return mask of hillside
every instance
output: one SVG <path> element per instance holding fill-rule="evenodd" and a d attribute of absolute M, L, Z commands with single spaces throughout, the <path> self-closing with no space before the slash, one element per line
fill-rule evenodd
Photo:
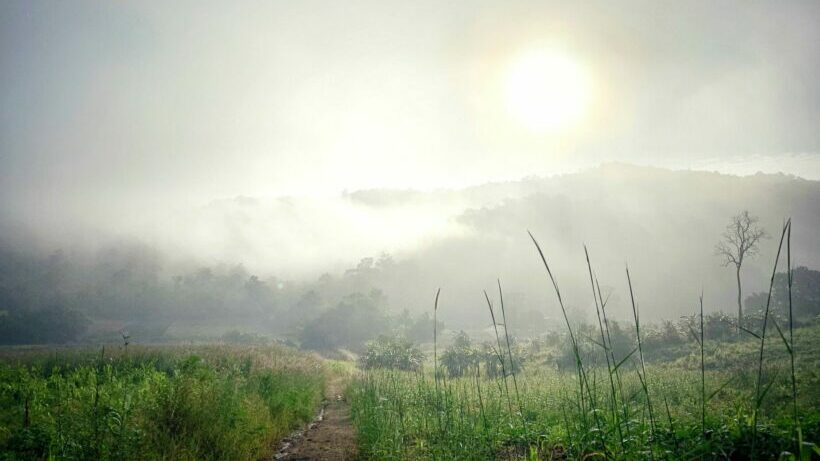
<path fill-rule="evenodd" d="M 407 308 L 412 314 L 430 311 L 434 290 L 442 288 L 440 317 L 452 328 L 483 328 L 482 291 L 502 280 L 512 313 L 525 319 L 530 311 L 554 320 L 558 313 L 527 231 L 538 237 L 555 271 L 571 311 L 592 312 L 583 248 L 586 243 L 603 290 L 610 294 L 611 316 L 626 317 L 624 264 L 630 264 L 637 299 L 648 321 L 690 314 L 702 289 L 707 311 L 734 310 L 734 274 L 712 252 L 731 216 L 745 208 L 758 217 L 770 236 L 775 234 L 787 216 L 794 220 L 792 239 L 795 265 L 820 268 L 820 248 L 818 244 L 820 183 L 790 176 L 758 174 L 746 177 L 611 164 L 573 174 L 482 185 L 460 190 L 372 190 L 352 192 L 330 198 L 239 198 L 216 201 L 167 223 L 162 232 L 105 240 L 93 248 L 57 236 L 35 244 L 31 237 L 6 236 L 0 268 L 0 297 L 7 312 L 66 307 L 105 322 L 100 328 L 116 331 L 129 323 L 149 322 L 152 337 L 172 325 L 179 335 L 188 335 L 190 325 L 221 324 L 212 334 L 247 324 L 260 333 L 289 330 L 353 294 L 381 290 L 376 303 L 395 315 Z M 771 272 L 776 239 L 764 239 L 758 256 L 747 261 L 742 274 L 746 295 L 763 289 Z"/>

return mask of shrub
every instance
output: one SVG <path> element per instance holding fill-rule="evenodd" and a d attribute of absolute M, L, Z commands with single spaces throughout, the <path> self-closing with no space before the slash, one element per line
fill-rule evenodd
<path fill-rule="evenodd" d="M 396 369 L 410 371 L 416 371 L 420 369 L 425 357 L 423 353 L 408 340 L 401 338 L 393 338 L 381 336 L 376 340 L 368 343 L 366 353 L 360 357 L 360 361 L 362 368 L 366 369 L 379 368 Z"/>
<path fill-rule="evenodd" d="M 15 360 L 0 360 L 0 460 L 75 459 L 123 460 L 161 459 L 187 460 L 259 459 L 269 448 L 271 442 L 287 434 L 297 425 L 310 419 L 322 398 L 323 370 L 312 357 L 279 347 L 242 348 L 224 346 L 189 348 L 136 348 L 116 357 L 92 355 L 78 349 L 63 354 L 57 367 L 46 367 L 57 355 L 50 352 L 11 356 Z"/>
<path fill-rule="evenodd" d="M 445 350 L 440 358 L 440 363 L 446 370 L 450 377 L 458 377 L 462 376 L 470 369 L 479 365 L 480 361 L 480 353 L 473 346 L 471 338 L 462 330 L 456 336 L 452 345 Z"/>

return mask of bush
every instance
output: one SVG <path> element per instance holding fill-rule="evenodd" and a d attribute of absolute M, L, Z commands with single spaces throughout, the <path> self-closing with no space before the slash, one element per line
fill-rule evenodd
<path fill-rule="evenodd" d="M 408 340 L 400 338 L 392 338 L 384 336 L 380 336 L 377 340 L 368 343 L 366 352 L 360 359 L 361 366 L 365 369 L 382 368 L 415 371 L 419 370 L 425 358 L 424 354 Z"/>
<path fill-rule="evenodd" d="M 257 344 L 262 345 L 268 342 L 266 338 L 257 334 L 241 332 L 235 329 L 227 332 L 222 335 L 221 340 L 226 343 L 233 344 Z"/>
<path fill-rule="evenodd" d="M 511 363 L 505 346 L 500 352 L 500 358 L 495 343 L 486 342 L 475 346 L 471 339 L 465 332 L 461 331 L 456 336 L 452 345 L 445 350 L 440 358 L 440 363 L 446 370 L 450 377 L 460 377 L 483 368 L 485 376 L 493 378 L 502 376 L 504 371 L 508 373 L 517 373 L 522 370 L 522 357 L 518 347 L 513 343 L 513 362 Z M 504 363 L 502 367 L 501 359 Z"/>
<path fill-rule="evenodd" d="M 446 370 L 450 377 L 459 377 L 464 375 L 470 369 L 478 366 L 481 358 L 479 352 L 473 348 L 472 340 L 464 331 L 460 331 L 456 336 L 452 345 L 445 350 L 440 358 L 440 363 Z"/>
<path fill-rule="evenodd" d="M 0 363 L 0 460 L 75 459 L 123 460 L 149 460 L 158 459 L 191 460 L 258 459 L 269 450 L 270 443 L 290 432 L 296 425 L 310 420 L 321 398 L 323 385 L 322 367 L 312 358 L 284 348 L 271 347 L 251 349 L 222 346 L 190 349 L 158 348 L 147 350 L 137 347 L 115 358 L 75 351 L 63 356 L 59 367 L 46 368 L 54 354 L 19 356 L 13 362 L 25 359 L 24 365 Z"/>

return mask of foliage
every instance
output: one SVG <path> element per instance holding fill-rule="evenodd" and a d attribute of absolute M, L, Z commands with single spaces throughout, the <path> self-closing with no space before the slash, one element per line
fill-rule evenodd
<path fill-rule="evenodd" d="M 805 267 L 798 267 L 793 270 L 792 303 L 795 320 L 802 322 L 810 321 L 820 316 L 820 271 L 813 270 Z M 781 272 L 776 274 L 772 294 L 771 308 L 774 313 L 784 318 L 788 316 L 788 306 L 787 273 Z M 746 308 L 756 312 L 763 311 L 768 294 L 760 292 L 753 294 L 746 298 L 745 302 Z"/>
<path fill-rule="evenodd" d="M 70 342 L 78 339 L 86 329 L 88 325 L 88 320 L 82 313 L 62 307 L 58 305 L 54 305 L 38 310 L 18 310 L 12 311 L 0 310 L 0 345 L 19 344 L 53 344 Z"/>
<path fill-rule="evenodd" d="M 431 376 L 371 369 L 353 385 L 352 404 L 362 452 L 373 459 L 586 459 L 605 456 L 611 459 L 748 459 L 751 447 L 751 418 L 757 343 L 750 337 L 742 341 L 708 341 L 706 371 L 706 432 L 701 431 L 699 353 L 696 342 L 685 339 L 686 355 L 673 363 L 655 363 L 648 367 L 649 384 L 659 417 L 651 429 L 634 359 L 622 365 L 616 411 L 628 413 L 628 419 L 612 417 L 606 365 L 589 366 L 588 373 L 594 403 L 582 414 L 578 412 L 578 385 L 574 370 L 559 371 L 533 366 L 520 374 L 521 407 L 514 400 L 515 414 L 508 413 L 506 394 L 498 378 L 466 376 L 441 382 L 438 392 Z M 767 376 L 774 381 L 763 404 L 758 446 L 759 459 L 777 459 L 782 452 L 793 451 L 793 428 L 790 422 L 790 388 L 784 371 L 786 350 L 777 344 L 767 351 Z M 796 330 L 800 391 L 798 399 L 807 449 L 820 437 L 820 373 L 815 363 L 820 354 L 820 325 Z M 600 416 L 600 431 L 594 416 Z M 525 418 L 524 422 L 516 415 L 520 412 Z"/>
<path fill-rule="evenodd" d="M 374 290 L 368 296 L 358 293 L 348 296 L 334 308 L 325 311 L 303 328 L 299 336 L 301 347 L 308 349 L 321 350 L 328 350 L 342 347 L 353 348 L 361 348 L 365 342 L 373 338 L 380 332 L 387 331 L 389 320 L 385 311 L 385 301 L 381 292 Z"/>
<path fill-rule="evenodd" d="M 190 348 L 133 348 L 112 355 L 77 350 L 59 353 L 18 350 L 7 352 L 0 366 L 0 460 L 71 459 L 128 460 L 191 460 L 258 459 L 268 448 L 269 444 L 312 416 L 321 398 L 324 378 L 321 364 L 310 357 L 280 347 L 242 348 L 221 346 Z"/>
<path fill-rule="evenodd" d="M 440 357 L 440 364 L 447 372 L 450 377 L 461 377 L 468 373 L 469 370 L 474 369 L 479 366 L 481 359 L 481 353 L 474 347 L 471 339 L 464 331 L 460 331 L 454 338 L 452 344 L 444 350 Z"/>
<path fill-rule="evenodd" d="M 360 358 L 360 363 L 363 369 L 381 368 L 414 371 L 419 370 L 425 358 L 424 354 L 408 340 L 401 338 L 381 336 L 375 340 L 368 343 L 366 352 Z"/>
<path fill-rule="evenodd" d="M 496 347 L 490 342 L 486 342 L 479 345 L 475 348 L 475 356 L 477 363 L 482 365 L 480 371 L 487 375 L 488 377 L 495 378 L 503 376 L 505 370 L 508 376 L 524 370 L 522 362 L 523 358 L 519 353 L 515 355 L 511 364 L 509 358 L 504 351 L 499 355 L 496 351 Z M 501 361 L 505 362 L 502 368 Z"/>
<path fill-rule="evenodd" d="M 274 277 L 262 278 L 249 272 L 241 265 L 220 265 L 190 268 L 177 272 L 165 267 L 157 251 L 142 244 L 127 242 L 101 248 L 87 258 L 56 251 L 46 257 L 30 249 L 17 249 L 0 241 L 0 344 L 48 344 L 72 342 L 103 342 L 116 340 L 121 329 L 130 331 L 135 342 L 165 342 L 176 339 L 180 326 L 193 328 L 197 337 L 200 330 L 213 331 L 205 335 L 210 340 L 218 340 L 227 327 L 267 334 L 289 334 L 313 322 L 330 307 L 359 302 L 350 300 L 360 296 L 368 297 L 384 280 L 387 272 L 397 270 L 391 258 L 385 254 L 380 259 L 366 258 L 339 278 L 324 274 L 313 282 L 297 283 L 284 281 Z M 429 323 L 420 318 L 408 327 L 407 335 L 412 338 L 421 335 Z M 386 310 L 386 299 L 382 296 L 376 302 L 381 310 Z M 389 332 L 389 325 L 378 332 Z M 186 339 L 191 339 L 190 334 L 181 334 Z"/>
<path fill-rule="evenodd" d="M 238 331 L 234 329 L 223 334 L 221 338 L 223 342 L 230 344 L 264 344 L 268 341 L 266 338 L 256 334 Z"/>
<path fill-rule="evenodd" d="M 820 448 L 812 442 L 820 436 L 820 413 L 817 368 L 819 325 L 795 331 L 789 310 L 788 329 L 782 330 L 766 305 L 758 332 L 744 327 L 741 316 L 735 326 L 749 335 L 727 343 L 719 338 L 728 323 L 718 316 L 707 322 L 701 297 L 699 315 L 683 319 L 678 326 L 667 322 L 653 335 L 642 327 L 628 267 L 626 273 L 633 316 L 634 340 L 607 318 L 606 306 L 586 248 L 585 252 L 598 326 L 577 324 L 569 319 L 561 292 L 540 245 L 530 234 L 551 282 L 566 325 L 565 342 L 571 352 L 574 368 L 536 371 L 513 378 L 514 400 L 507 380 L 497 319 L 489 296 L 484 292 L 493 323 L 497 348 L 492 347 L 502 371 L 448 379 L 390 371 L 368 372 L 354 387 L 353 411 L 365 455 L 380 459 L 591 459 L 801 459 L 820 455 Z M 643 350 L 667 337 L 675 347 L 691 349 L 686 358 L 673 365 L 648 363 Z M 782 248 L 786 242 L 786 264 L 791 267 L 790 220 L 784 225 L 771 279 L 772 286 Z M 500 280 L 498 284 L 507 355 L 512 361 L 512 346 L 507 334 Z M 769 320 L 780 335 L 766 343 Z M 461 338 L 460 348 L 469 349 L 466 336 Z M 682 340 L 681 332 L 692 334 L 690 341 Z M 706 337 L 707 330 L 716 337 Z"/>
<path fill-rule="evenodd" d="M 432 338 L 434 320 L 427 311 L 414 317 L 405 309 L 393 320 L 394 326 L 394 330 L 400 335 L 412 341 L 419 342 L 430 342 Z M 444 329 L 444 324 L 438 320 L 437 325 L 438 330 L 441 331 Z"/>

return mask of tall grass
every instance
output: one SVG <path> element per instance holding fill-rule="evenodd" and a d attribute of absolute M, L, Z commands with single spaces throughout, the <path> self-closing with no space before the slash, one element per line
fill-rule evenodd
<path fill-rule="evenodd" d="M 600 293 L 600 286 L 597 285 L 598 289 L 596 292 L 596 284 L 587 247 L 584 244 L 584 249 L 593 298 L 600 335 L 600 342 L 599 347 L 602 348 L 606 363 L 607 369 L 607 374 L 610 387 L 610 407 L 613 424 L 618 432 L 622 452 L 626 450 L 620 418 L 620 414 L 618 410 L 618 400 L 615 386 L 614 356 L 610 359 L 612 352 L 612 348 L 607 339 L 608 331 L 605 333 L 601 312 L 605 304 Z"/>
<path fill-rule="evenodd" d="M 704 435 L 706 434 L 706 403 L 705 380 L 705 344 L 704 331 L 703 308 L 703 294 L 701 293 L 699 300 L 699 305 L 700 309 L 699 314 L 699 326 L 700 336 L 698 341 L 700 348 L 700 360 L 701 382 L 701 430 Z"/>
<path fill-rule="evenodd" d="M 582 424 L 584 429 L 584 433 L 588 433 L 587 404 L 594 405 L 586 374 L 581 357 L 576 336 L 573 332 L 561 294 L 557 283 L 544 254 L 539 244 L 533 235 L 528 230 L 528 233 L 535 246 L 556 294 L 557 299 L 567 328 L 575 360 L 579 389 L 577 402 Z M 593 411 L 592 413 L 598 427 L 598 434 L 602 433 L 597 412 Z M 586 400 L 588 396 L 588 403 Z"/>
<path fill-rule="evenodd" d="M 661 403 L 667 421 L 651 441 L 641 434 L 649 431 L 648 421 L 640 416 L 643 407 L 642 386 L 636 374 L 624 376 L 623 383 L 627 393 L 627 405 L 637 409 L 638 416 L 630 424 L 633 436 L 623 439 L 625 448 L 621 448 L 618 433 L 610 418 L 606 418 L 605 433 L 609 445 L 618 448 L 609 454 L 600 451 L 594 426 L 585 428 L 594 432 L 583 434 L 584 427 L 576 411 L 575 397 L 569 384 L 574 373 L 545 369 L 530 369 L 524 372 L 525 380 L 521 380 L 521 412 L 526 418 L 526 431 L 519 419 L 510 419 L 505 391 L 484 378 L 476 380 L 475 375 L 448 379 L 448 390 L 437 409 L 435 402 L 435 388 L 432 379 L 420 379 L 419 374 L 390 370 L 368 370 L 352 387 L 351 400 L 363 454 L 372 459 L 526 459 L 532 450 L 539 459 L 593 459 L 607 457 L 614 459 L 650 459 L 647 444 L 651 443 L 657 459 L 685 460 L 698 459 L 748 459 L 750 455 L 745 428 L 748 414 L 741 410 L 749 399 L 751 389 L 742 385 L 717 389 L 715 400 L 706 395 L 706 436 L 703 430 L 699 404 L 702 398 L 700 368 L 656 364 L 651 366 L 655 400 Z M 781 418 L 791 412 L 788 397 L 778 392 L 778 396 L 770 396 L 767 417 L 761 416 L 761 442 L 758 447 L 758 459 L 778 458 L 783 451 L 792 450 L 791 425 Z M 706 369 L 705 374 L 707 382 L 725 382 L 733 371 Z M 799 403 L 810 412 L 818 412 L 818 403 L 805 398 Z M 738 355 L 754 355 L 754 344 L 747 340 Z M 437 410 L 447 415 L 447 422 L 440 427 L 435 422 Z M 603 399 L 610 391 L 599 387 L 596 397 Z M 815 331 L 812 337 L 820 339 L 820 331 Z M 817 434 L 816 424 L 809 432 Z"/>
<path fill-rule="evenodd" d="M 585 253 L 597 324 L 595 330 L 576 329 L 570 321 L 557 280 L 538 241 L 530 234 L 562 313 L 574 365 L 572 372 L 535 366 L 516 376 L 503 292 L 498 282 L 501 323 L 488 294 L 484 292 L 495 336 L 492 350 L 502 370 L 500 377 L 482 376 L 480 365 L 465 377 L 442 380 L 391 370 L 369 370 L 352 386 L 353 413 L 365 454 L 375 459 L 654 459 L 682 460 L 701 459 L 808 459 L 810 451 L 819 454 L 815 445 L 804 442 L 797 409 L 811 413 L 810 438 L 820 433 L 820 403 L 815 389 L 804 397 L 798 391 L 799 375 L 814 377 L 811 365 L 819 349 L 802 358 L 795 353 L 794 344 L 800 338 L 820 340 L 820 327 L 815 326 L 796 333 L 790 317 L 788 337 L 772 319 L 784 343 L 790 369 L 789 382 L 764 374 L 764 349 L 776 355 L 783 351 L 766 349 L 765 335 L 769 313 L 764 311 L 762 331 L 755 339 L 736 340 L 723 345 L 705 335 L 703 293 L 700 298 L 691 356 L 674 364 L 650 363 L 645 353 L 644 330 L 630 272 L 626 267 L 635 342 L 633 350 L 617 358 L 606 304 L 586 246 Z M 789 272 L 790 266 L 789 221 L 784 228 Z M 656 404 L 662 402 L 666 423 L 658 419 Z M 598 347 L 582 354 L 582 339 Z M 514 381 L 515 405 L 506 379 Z M 707 382 L 722 383 L 707 394 Z M 504 343 L 498 328 L 504 326 Z"/>
<path fill-rule="evenodd" d="M 793 284 L 793 268 L 791 260 L 791 221 L 789 218 L 787 236 L 787 268 L 788 274 L 787 279 L 788 301 L 789 329 L 789 340 L 787 341 L 778 327 L 778 330 L 788 352 L 790 361 L 790 373 L 792 394 L 793 414 L 793 421 L 797 446 L 797 451 L 802 459 L 804 456 L 804 448 L 802 430 L 798 414 L 797 391 L 797 384 L 795 368 L 795 358 L 794 327 L 793 304 L 792 292 Z"/>
<path fill-rule="evenodd" d="M 271 443 L 291 431 L 295 426 L 312 418 L 321 398 L 324 379 L 324 364 L 313 357 L 283 348 L 196 347 L 190 348 L 131 346 L 127 351 L 62 351 L 58 357 L 46 351 L 8 351 L 0 361 L 0 460 L 70 459 L 127 460 L 154 459 L 181 460 L 253 460 L 267 453 Z"/>
<path fill-rule="evenodd" d="M 512 403 L 509 391 L 509 387 L 507 381 L 508 372 L 503 355 L 501 342 L 498 330 L 498 324 L 495 317 L 492 304 L 486 291 L 484 291 L 484 296 L 486 300 L 491 318 L 496 339 L 497 349 L 494 349 L 494 353 L 499 362 L 502 373 L 502 379 L 503 383 L 510 416 L 511 419 L 514 413 L 512 407 Z M 512 366 L 512 361 L 510 361 L 510 365 Z"/>
<path fill-rule="evenodd" d="M 788 229 L 790 229 L 790 219 L 784 225 L 781 234 L 772 271 L 764 314 L 761 328 L 758 367 L 757 376 L 755 384 L 755 406 L 753 414 L 752 431 L 752 457 L 756 456 L 756 448 L 758 436 L 758 421 L 762 401 L 774 380 L 770 381 L 770 385 L 763 389 L 763 378 L 764 350 L 773 288 L 783 243 Z"/>
<path fill-rule="evenodd" d="M 503 292 L 501 285 L 500 279 L 497 280 L 499 295 L 499 300 L 501 308 L 504 331 L 506 342 L 508 359 L 510 364 L 511 372 L 519 415 L 521 416 L 522 426 L 526 433 L 527 427 L 526 420 L 521 410 L 522 407 L 520 395 L 516 374 L 516 368 L 512 353 L 512 348 L 509 333 L 509 328 L 504 301 Z"/>

